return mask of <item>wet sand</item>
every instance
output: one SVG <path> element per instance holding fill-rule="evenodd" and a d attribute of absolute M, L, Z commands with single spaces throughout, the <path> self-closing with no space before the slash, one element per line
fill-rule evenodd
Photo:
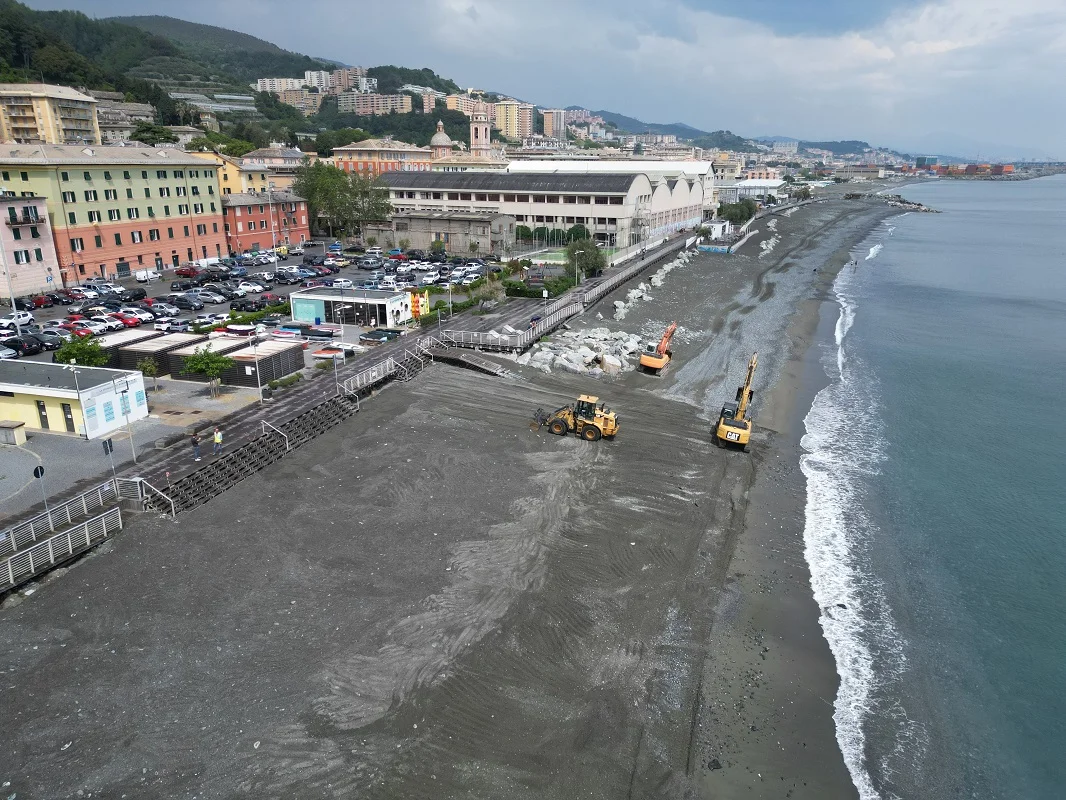
<path fill-rule="evenodd" d="M 579 324 L 648 327 L 675 313 L 687 329 L 670 372 L 660 382 L 630 373 L 613 383 L 515 368 L 520 377 L 502 380 L 439 365 L 370 399 L 353 419 L 179 520 L 139 519 L 116 540 L 0 617 L 0 662 L 4 669 L 1 778 L 20 799 L 64 797 L 452 797 L 853 797 L 832 729 L 835 668 L 820 632 L 802 557 L 803 491 L 796 448 L 817 376 L 809 354 L 826 285 L 849 247 L 888 212 L 880 207 L 838 203 L 803 210 L 779 222 L 777 247 L 760 257 L 763 232 L 738 257 L 697 259 L 620 324 L 594 319 L 615 297 L 586 314 Z M 622 415 L 617 440 L 590 444 L 527 429 L 533 409 L 557 407 L 582 391 L 595 391 Z M 760 349 L 755 438 L 750 454 L 717 449 L 707 432 L 717 404 L 733 392 L 752 349 Z"/>

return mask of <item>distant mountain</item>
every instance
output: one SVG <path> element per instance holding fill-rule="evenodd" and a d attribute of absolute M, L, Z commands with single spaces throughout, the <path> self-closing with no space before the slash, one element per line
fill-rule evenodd
<path fill-rule="evenodd" d="M 618 129 L 627 133 L 636 134 L 651 133 L 677 136 L 678 138 L 691 139 L 708 133 L 683 123 L 649 123 L 621 114 L 605 110 L 590 111 L 590 113 L 603 118 L 605 122 L 613 123 Z"/>
<path fill-rule="evenodd" d="M 792 137 L 774 135 L 772 136 L 762 136 L 752 137 L 752 141 L 770 144 L 778 142 L 798 142 L 799 140 Z"/>
<path fill-rule="evenodd" d="M 181 59 L 148 59 L 130 71 L 131 75 L 161 82 L 169 88 L 179 88 L 191 91 L 229 86 L 243 87 L 261 77 L 301 77 L 306 70 L 334 69 L 332 64 L 285 50 L 272 43 L 244 33 L 165 16 L 132 16 L 111 18 L 110 22 L 131 26 L 175 44 L 181 52 Z"/>
<path fill-rule="evenodd" d="M 853 155 L 861 155 L 863 152 L 872 148 L 870 144 L 864 141 L 856 140 L 844 140 L 842 141 L 800 141 L 800 149 L 812 149 L 826 150 L 838 156 Z"/>
<path fill-rule="evenodd" d="M 992 143 L 946 132 L 934 132 L 904 142 L 908 151 L 920 155 L 935 155 L 945 162 L 1006 162 L 1029 159 L 1038 160 L 1056 160 L 1056 156 L 1061 157 L 1062 153 L 1049 153 L 1039 148 Z"/>

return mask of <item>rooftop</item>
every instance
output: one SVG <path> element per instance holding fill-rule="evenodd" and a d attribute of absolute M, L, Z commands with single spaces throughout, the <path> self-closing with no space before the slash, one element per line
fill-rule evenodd
<path fill-rule="evenodd" d="M 233 193 L 222 196 L 222 205 L 226 207 L 255 205 L 261 205 L 265 203 L 281 203 L 304 202 L 305 199 L 289 191 L 277 191 L 254 193 Z"/>
<path fill-rule="evenodd" d="M 45 165 L 76 164 L 117 165 L 138 164 L 158 167 L 175 166 L 203 166 L 203 160 L 175 148 L 160 148 L 140 146 L 100 146 L 0 143 L 0 162 L 7 164 Z"/>
<path fill-rule="evenodd" d="M 447 190 L 485 192 L 517 191 L 526 192 L 578 192 L 627 193 L 637 178 L 637 174 L 522 173 L 494 172 L 396 172 L 385 172 L 381 177 L 384 184 L 398 189 Z"/>
<path fill-rule="evenodd" d="M 418 210 L 402 210 L 394 213 L 391 219 L 433 219 L 456 220 L 489 221 L 498 217 L 507 215 L 494 212 L 450 211 Z"/>
<path fill-rule="evenodd" d="M 245 162 L 259 158 L 287 158 L 301 160 L 305 155 L 301 150 L 294 148 L 279 148 L 267 147 L 254 150 L 247 153 L 242 157 Z"/>
<path fill-rule="evenodd" d="M 508 168 L 508 173 L 643 173 L 651 175 L 704 175 L 712 172 L 712 161 L 691 161 L 640 159 L 610 160 L 557 160 L 524 160 L 511 162 Z"/>
<path fill-rule="evenodd" d="M 406 291 L 366 290 L 356 287 L 349 289 L 343 289 L 331 287 L 315 287 L 292 292 L 289 298 L 299 298 L 333 300 L 360 300 L 364 299 L 373 300 L 384 300 L 392 298 L 398 295 L 405 295 Z"/>
<path fill-rule="evenodd" d="M 138 374 L 127 370 L 122 370 L 82 366 L 70 367 L 66 365 L 31 361 L 24 359 L 0 360 L 0 386 L 11 387 L 33 387 L 37 388 L 76 391 L 79 387 L 82 391 L 101 385 L 106 384 L 130 374 Z"/>
<path fill-rule="evenodd" d="M 33 96 L 75 100 L 90 103 L 97 103 L 96 99 L 80 92 L 70 87 L 40 83 L 29 83 L 25 84 L 0 84 L 0 97 L 29 95 Z"/>
<path fill-rule="evenodd" d="M 780 179 L 749 179 L 736 182 L 733 186 L 747 188 L 776 188 L 785 184 L 785 181 Z"/>
<path fill-rule="evenodd" d="M 341 147 L 334 148 L 332 152 L 357 151 L 395 150 L 425 152 L 430 153 L 430 149 L 426 147 L 422 147 L 402 141 L 389 139 L 370 139 L 354 143 Z"/>

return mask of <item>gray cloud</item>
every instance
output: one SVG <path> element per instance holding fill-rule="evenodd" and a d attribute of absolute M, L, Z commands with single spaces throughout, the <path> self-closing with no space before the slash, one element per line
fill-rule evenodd
<path fill-rule="evenodd" d="M 886 17 L 861 29 L 824 34 L 776 32 L 769 12 L 765 23 L 724 16 L 690 0 L 545 0 L 531 7 L 508 0 L 400 0 L 392 3 L 304 0 L 295 16 L 291 2 L 277 0 L 187 0 L 178 8 L 161 0 L 142 0 L 136 6 L 117 0 L 91 0 L 76 4 L 89 14 L 178 14 L 187 19 L 241 30 L 300 52 L 365 65 L 388 63 L 431 68 L 463 85 L 506 92 L 543 105 L 606 108 L 651 121 L 683 121 L 705 129 L 728 128 L 746 135 L 776 133 L 811 138 L 859 138 L 890 145 L 921 141 L 931 132 L 1062 153 L 1066 95 L 1060 69 L 1066 58 L 1066 4 L 1056 0 L 939 0 L 903 8 L 890 0 L 877 4 Z M 38 0 L 32 5 L 59 4 L 56 0 Z"/>

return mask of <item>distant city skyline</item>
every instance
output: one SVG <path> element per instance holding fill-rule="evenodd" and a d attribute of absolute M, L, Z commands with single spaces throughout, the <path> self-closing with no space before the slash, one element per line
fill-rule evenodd
<path fill-rule="evenodd" d="M 298 24 L 292 24 L 292 5 L 278 0 L 258 0 L 253 14 L 247 5 L 188 0 L 179 7 L 157 0 L 30 0 L 34 9 L 76 8 L 94 16 L 164 14 L 249 33 L 293 51 L 352 64 L 428 67 L 462 85 L 502 91 L 544 106 L 602 108 L 656 123 L 684 122 L 705 130 L 727 129 L 748 137 L 770 130 L 803 139 L 860 139 L 891 148 L 1001 157 L 1065 157 L 1066 88 L 1060 74 L 1066 55 L 1066 5 L 1059 0 L 936 0 L 928 3 L 915 0 L 756 0 L 743 4 L 698 0 L 662 0 L 652 5 L 636 0 L 546 0 L 532 9 L 501 0 L 403 0 L 390 4 L 360 4 L 356 20 L 350 4 L 334 0 L 304 0 Z M 352 28 L 336 34 L 350 16 Z"/>

